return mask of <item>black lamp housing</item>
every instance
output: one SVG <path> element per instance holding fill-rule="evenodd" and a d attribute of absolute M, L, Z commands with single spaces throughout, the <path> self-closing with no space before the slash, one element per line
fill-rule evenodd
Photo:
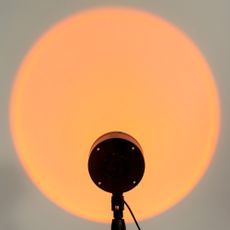
<path fill-rule="evenodd" d="M 89 173 L 92 179 L 97 186 L 107 192 L 115 194 L 121 194 L 130 190 L 137 186 L 141 180 L 143 176 L 145 167 L 144 158 L 142 152 L 141 146 L 139 144 L 134 138 L 127 134 L 122 132 L 110 132 L 98 138 L 93 145 L 90 151 L 90 155 L 88 163 L 88 167 Z"/>

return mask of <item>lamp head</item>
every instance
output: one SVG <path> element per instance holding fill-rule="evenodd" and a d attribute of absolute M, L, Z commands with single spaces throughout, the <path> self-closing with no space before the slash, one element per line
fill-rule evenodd
<path fill-rule="evenodd" d="M 141 148 L 139 144 L 134 138 L 127 134 L 122 132 L 110 132 L 98 138 L 93 145 L 90 151 L 90 155 L 88 163 L 88 168 L 91 178 L 97 186 L 105 191 L 112 193 L 121 193 L 126 192 L 134 188 L 141 180 L 143 176 L 145 166 L 144 159 Z"/>

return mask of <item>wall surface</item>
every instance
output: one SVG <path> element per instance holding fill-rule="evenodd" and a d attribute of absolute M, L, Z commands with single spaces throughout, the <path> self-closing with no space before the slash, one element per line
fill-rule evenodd
<path fill-rule="evenodd" d="M 230 226 L 230 179 L 229 155 L 230 143 L 229 139 L 230 133 L 230 70 L 229 66 L 230 56 L 230 25 L 230 0 L 195 0 L 191 1 L 185 0 L 164 0 L 160 1 L 152 0 L 106 0 L 92 0 L 88 1 L 78 0 L 48 0 L 44 1 L 28 0 L 0 0 L 0 26 L 1 30 L 0 41 L 0 230 L 42 230 L 53 229 L 57 230 L 92 229 L 110 229 L 109 225 L 96 223 L 73 216 L 58 208 L 40 193 L 27 176 L 19 162 L 12 141 L 9 128 L 8 107 L 12 84 L 17 70 L 24 57 L 35 41 L 51 26 L 62 19 L 81 10 L 99 6 L 130 6 L 152 12 L 170 21 L 191 37 L 203 53 L 212 69 L 219 91 L 221 103 L 221 128 L 219 140 L 215 156 L 206 174 L 196 188 L 181 202 L 173 208 L 157 217 L 141 222 L 142 229 L 173 230 L 227 230 Z M 136 229 L 135 224 L 128 224 L 127 229 Z"/>

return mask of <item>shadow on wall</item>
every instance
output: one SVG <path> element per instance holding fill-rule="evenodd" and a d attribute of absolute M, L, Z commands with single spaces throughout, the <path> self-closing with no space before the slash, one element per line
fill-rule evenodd
<path fill-rule="evenodd" d="M 14 230 L 19 229 L 18 223 L 18 219 L 16 216 L 17 207 L 19 206 L 20 201 L 24 195 L 24 188 L 22 179 L 20 177 L 20 173 L 18 169 L 12 165 L 11 165 L 6 162 L 0 162 L 0 229 L 3 230 Z"/>

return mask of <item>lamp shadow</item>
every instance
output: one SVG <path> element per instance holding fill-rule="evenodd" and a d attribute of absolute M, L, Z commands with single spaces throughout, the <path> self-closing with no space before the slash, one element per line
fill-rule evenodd
<path fill-rule="evenodd" d="M 18 226 L 18 220 L 17 216 L 19 212 L 18 207 L 19 209 L 20 202 L 22 198 L 24 195 L 24 188 L 22 179 L 20 177 L 20 171 L 15 167 L 11 164 L 11 165 L 6 162 L 0 162 L 0 229 L 3 230 L 13 230 L 20 229 L 20 226 Z"/>

